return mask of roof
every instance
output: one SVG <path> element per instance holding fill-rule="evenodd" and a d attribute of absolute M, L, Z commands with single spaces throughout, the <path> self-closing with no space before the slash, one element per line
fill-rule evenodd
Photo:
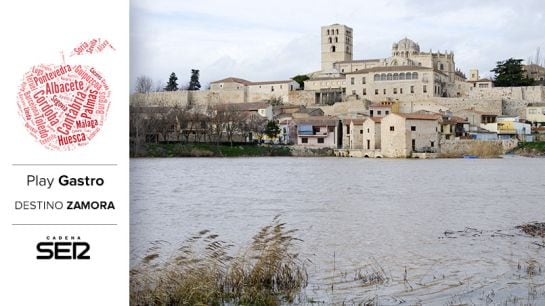
<path fill-rule="evenodd" d="M 278 81 L 271 81 L 253 82 L 249 82 L 251 83 L 247 85 L 260 85 L 277 84 L 285 84 L 293 82 L 296 82 L 292 80 L 280 80 Z"/>
<path fill-rule="evenodd" d="M 362 125 L 363 123 L 366 119 L 351 119 L 347 121 L 354 123 L 352 124 L 356 125 Z"/>
<path fill-rule="evenodd" d="M 229 77 L 227 78 L 211 82 L 211 84 L 219 83 L 223 83 L 232 82 L 239 83 L 244 85 L 248 85 L 252 83 L 253 82 L 244 79 L 233 77 Z"/>
<path fill-rule="evenodd" d="M 329 116 L 310 116 L 312 117 L 298 119 L 294 119 L 294 122 L 299 125 L 304 124 L 308 125 L 321 126 L 335 126 L 338 124 L 339 120 L 338 118 Z"/>
<path fill-rule="evenodd" d="M 405 118 L 405 119 L 414 120 L 438 120 L 442 116 L 438 114 L 430 114 L 410 113 L 399 113 L 395 115 L 398 115 Z"/>
<path fill-rule="evenodd" d="M 484 82 L 492 82 L 492 80 L 485 78 L 481 78 L 483 79 L 473 80 L 468 80 L 467 82 L 471 83 Z"/>
<path fill-rule="evenodd" d="M 433 68 L 418 66 L 413 66 L 384 66 L 361 69 L 357 71 L 345 73 L 348 74 L 357 74 L 373 72 L 384 72 L 393 71 L 422 70 L 433 70 Z"/>
<path fill-rule="evenodd" d="M 381 122 L 383 117 L 370 117 L 369 119 L 373 120 L 375 123 L 379 123 Z"/>
<path fill-rule="evenodd" d="M 270 81 L 254 82 L 239 78 L 233 77 L 229 77 L 227 78 L 211 82 L 211 84 L 220 83 L 224 83 L 233 82 L 242 84 L 248 86 L 253 85 L 257 85 L 278 84 L 284 84 L 294 82 L 293 80 L 288 80 Z"/>
<path fill-rule="evenodd" d="M 526 106 L 531 107 L 545 107 L 545 103 L 541 103 L 541 102 L 539 103 L 530 103 Z"/>
<path fill-rule="evenodd" d="M 331 80 L 343 80 L 347 79 L 343 76 L 341 77 L 331 77 L 319 78 L 315 78 L 307 80 L 308 81 L 314 81 Z"/>
<path fill-rule="evenodd" d="M 386 105 L 379 102 L 378 103 L 374 103 L 370 105 L 369 104 L 369 108 L 392 108 L 393 105 Z"/>
<path fill-rule="evenodd" d="M 369 59 L 365 60 L 352 60 L 340 61 L 334 63 L 339 64 L 360 63 L 377 62 L 380 62 L 380 59 Z"/>
<path fill-rule="evenodd" d="M 216 109 L 220 111 L 232 110 L 239 111 L 253 111 L 266 108 L 270 106 L 270 104 L 266 102 L 251 102 L 249 103 L 230 103 L 220 104 L 216 105 Z"/>

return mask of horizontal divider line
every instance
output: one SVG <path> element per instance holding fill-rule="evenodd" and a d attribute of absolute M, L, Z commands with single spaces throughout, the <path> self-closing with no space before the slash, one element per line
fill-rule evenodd
<path fill-rule="evenodd" d="M 21 163 L 17 164 L 12 164 L 12 166 L 118 166 L 118 164 L 26 164 Z"/>
<path fill-rule="evenodd" d="M 67 225 L 68 226 L 116 226 L 119 224 L 111 224 L 101 223 L 103 224 L 97 223 L 94 224 L 90 223 L 70 223 L 72 224 L 64 223 L 14 223 L 13 226 L 27 226 L 25 225 L 34 226 L 55 226 L 59 225 L 63 226 Z"/>

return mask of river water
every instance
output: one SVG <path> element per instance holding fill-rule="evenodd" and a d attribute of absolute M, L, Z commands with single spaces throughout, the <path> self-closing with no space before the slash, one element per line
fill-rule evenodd
<path fill-rule="evenodd" d="M 298 229 L 297 236 L 303 240 L 297 247 L 302 257 L 310 260 L 308 264 L 309 281 L 303 301 L 332 304 L 373 302 L 380 305 L 411 305 L 419 303 L 434 305 L 473 304 L 516 304 L 545 305 L 545 248 L 543 239 L 528 237 L 513 227 L 531 221 L 545 222 L 545 159 L 514 157 L 487 159 L 390 160 L 385 159 L 267 157 L 261 158 L 197 158 L 131 159 L 131 265 L 143 255 L 153 241 L 164 240 L 176 245 L 201 230 L 208 229 L 220 235 L 222 239 L 238 245 L 248 244 L 254 234 L 279 214 L 288 227 Z M 382 275 L 379 283 L 366 283 L 360 275 Z"/>

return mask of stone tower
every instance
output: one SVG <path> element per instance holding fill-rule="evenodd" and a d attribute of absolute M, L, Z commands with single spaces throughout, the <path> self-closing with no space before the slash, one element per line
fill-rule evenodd
<path fill-rule="evenodd" d="M 322 72 L 327 72 L 333 70 L 335 62 L 352 60 L 353 48 L 353 35 L 352 28 L 338 24 L 335 24 L 321 27 L 321 68 Z"/>
<path fill-rule="evenodd" d="M 479 80 L 479 71 L 476 69 L 470 69 L 470 73 L 469 80 L 471 81 L 475 81 Z"/>

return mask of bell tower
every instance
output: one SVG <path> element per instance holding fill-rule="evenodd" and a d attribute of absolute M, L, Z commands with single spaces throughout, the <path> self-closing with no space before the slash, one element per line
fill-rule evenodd
<path fill-rule="evenodd" d="M 348 61 L 352 60 L 353 48 L 353 33 L 352 28 L 339 24 L 330 25 L 321 27 L 321 68 L 322 72 L 327 72 L 334 68 L 334 63 L 341 61 Z"/>

